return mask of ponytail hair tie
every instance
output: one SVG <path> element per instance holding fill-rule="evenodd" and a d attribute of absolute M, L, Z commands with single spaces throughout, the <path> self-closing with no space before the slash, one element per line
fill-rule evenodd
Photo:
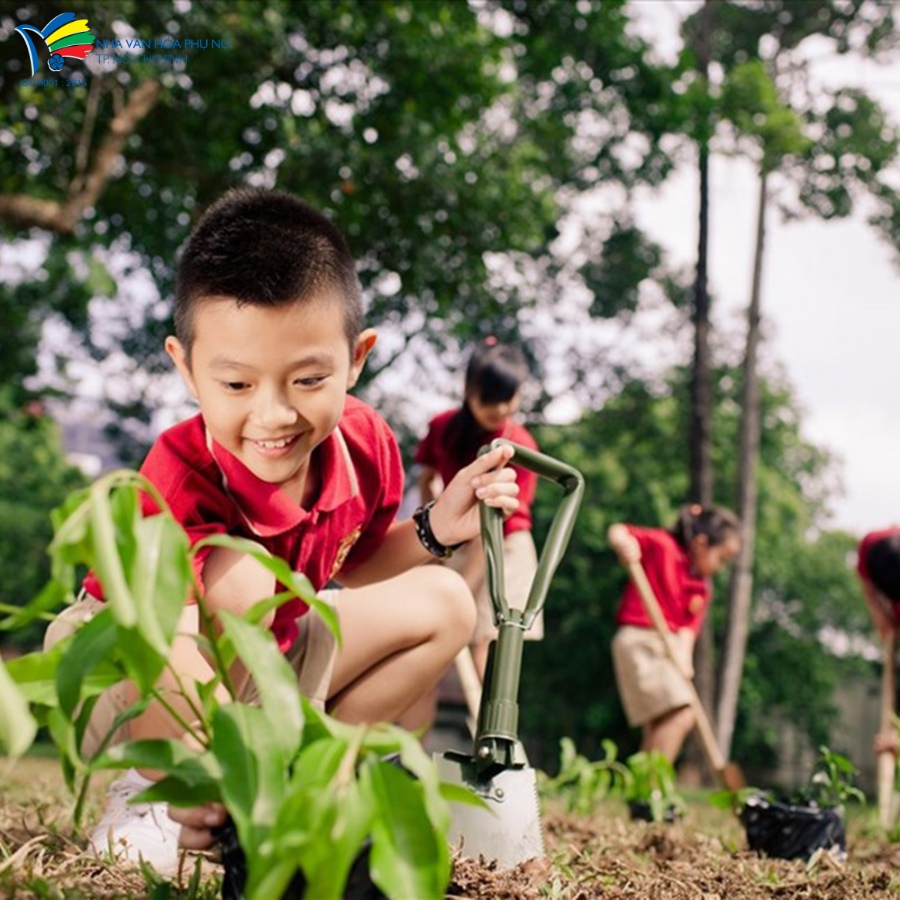
<path fill-rule="evenodd" d="M 699 504 L 694 504 L 690 505 L 689 511 L 693 516 L 697 516 L 701 515 L 703 511 L 703 507 Z"/>
<path fill-rule="evenodd" d="M 495 346 L 498 342 L 496 336 L 492 335 L 486 337 L 484 342 L 486 346 L 490 347 Z"/>

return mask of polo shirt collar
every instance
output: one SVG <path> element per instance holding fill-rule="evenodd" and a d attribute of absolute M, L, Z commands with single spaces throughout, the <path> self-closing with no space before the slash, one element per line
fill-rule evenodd
<path fill-rule="evenodd" d="M 234 501 L 250 530 L 261 537 L 269 537 L 286 532 L 306 522 L 314 523 L 321 513 L 330 512 L 359 494 L 358 476 L 343 434 L 338 427 L 313 450 L 311 462 L 318 467 L 321 489 L 318 499 L 310 510 L 305 509 L 278 486 L 259 479 L 237 458 L 213 439 L 207 429 L 206 444 L 222 475 L 224 489 Z"/>

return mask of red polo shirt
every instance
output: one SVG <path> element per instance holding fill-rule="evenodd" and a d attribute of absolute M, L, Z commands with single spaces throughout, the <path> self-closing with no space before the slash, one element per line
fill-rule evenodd
<path fill-rule="evenodd" d="M 872 546 L 883 539 L 891 537 L 900 533 L 900 526 L 893 526 L 882 530 L 870 532 L 863 537 L 858 547 L 857 556 L 857 569 L 859 576 L 867 581 L 872 581 L 868 569 L 868 557 Z"/>
<path fill-rule="evenodd" d="M 673 633 L 685 627 L 699 634 L 712 596 L 708 580 L 691 574 L 688 554 L 668 531 L 661 529 L 648 529 L 627 525 L 629 532 L 637 539 L 641 549 L 642 563 L 666 621 Z M 653 623 L 643 606 L 637 587 L 629 580 L 623 592 L 616 620 L 618 625 L 629 625 L 652 629 Z"/>
<path fill-rule="evenodd" d="M 165 431 L 154 443 L 140 471 L 157 486 L 193 544 L 212 534 L 230 534 L 252 539 L 303 573 L 318 591 L 341 571 L 348 572 L 365 561 L 378 549 L 399 508 L 403 486 L 402 462 L 394 434 L 380 416 L 359 400 L 348 396 L 340 425 L 312 452 L 311 463 L 318 468 L 321 493 L 310 510 L 303 509 L 277 486 L 260 480 L 232 455 L 209 437 L 200 414 Z M 272 629 L 282 649 L 288 648 L 296 636 L 295 619 L 307 611 L 307 605 L 294 599 L 278 608 Z M 202 587 L 202 568 L 212 548 L 205 548 L 195 556 L 196 571 Z M 93 574 L 84 582 L 89 594 L 102 595 Z M 159 509 L 145 497 L 144 514 L 153 515 Z"/>
<path fill-rule="evenodd" d="M 451 441 L 447 439 L 448 427 L 460 408 L 456 408 L 442 413 L 431 420 L 427 434 L 419 444 L 414 457 L 416 463 L 435 469 L 446 486 L 461 468 L 471 463 L 475 459 L 460 460 L 455 456 Z M 537 477 L 535 473 L 512 464 L 519 487 L 519 508 L 504 521 L 504 534 L 508 535 L 516 531 L 532 529 L 531 509 L 536 491 Z M 525 427 L 508 419 L 506 426 L 495 432 L 485 432 L 481 446 L 488 444 L 496 438 L 503 438 L 531 449 L 537 450 L 537 444 Z"/>

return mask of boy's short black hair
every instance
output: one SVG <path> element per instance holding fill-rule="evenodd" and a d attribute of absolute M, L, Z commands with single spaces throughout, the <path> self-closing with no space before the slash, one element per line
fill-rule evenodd
<path fill-rule="evenodd" d="M 280 306 L 315 298 L 328 288 L 336 288 L 344 304 L 345 328 L 351 350 L 363 327 L 361 289 L 352 255 L 342 234 L 325 216 L 297 198 L 285 192 L 237 189 L 228 192 L 206 211 L 187 242 L 178 265 L 174 309 L 175 331 L 189 359 L 193 338 L 193 312 L 197 304 L 210 297 L 232 297 L 239 305 Z"/>
<path fill-rule="evenodd" d="M 900 534 L 892 534 L 874 542 L 869 549 L 865 561 L 866 567 L 871 581 L 878 590 L 893 603 L 900 603 Z"/>

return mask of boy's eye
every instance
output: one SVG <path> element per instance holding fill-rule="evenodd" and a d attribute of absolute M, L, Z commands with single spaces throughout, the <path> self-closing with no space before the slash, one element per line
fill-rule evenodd
<path fill-rule="evenodd" d="M 303 387 L 314 387 L 320 385 L 325 380 L 326 376 L 322 375 L 320 376 L 313 376 L 296 379 L 294 383 Z"/>
<path fill-rule="evenodd" d="M 234 382 L 223 382 L 223 385 L 227 391 L 236 392 L 246 389 L 248 386 L 248 384 L 244 382 L 232 381 Z"/>

